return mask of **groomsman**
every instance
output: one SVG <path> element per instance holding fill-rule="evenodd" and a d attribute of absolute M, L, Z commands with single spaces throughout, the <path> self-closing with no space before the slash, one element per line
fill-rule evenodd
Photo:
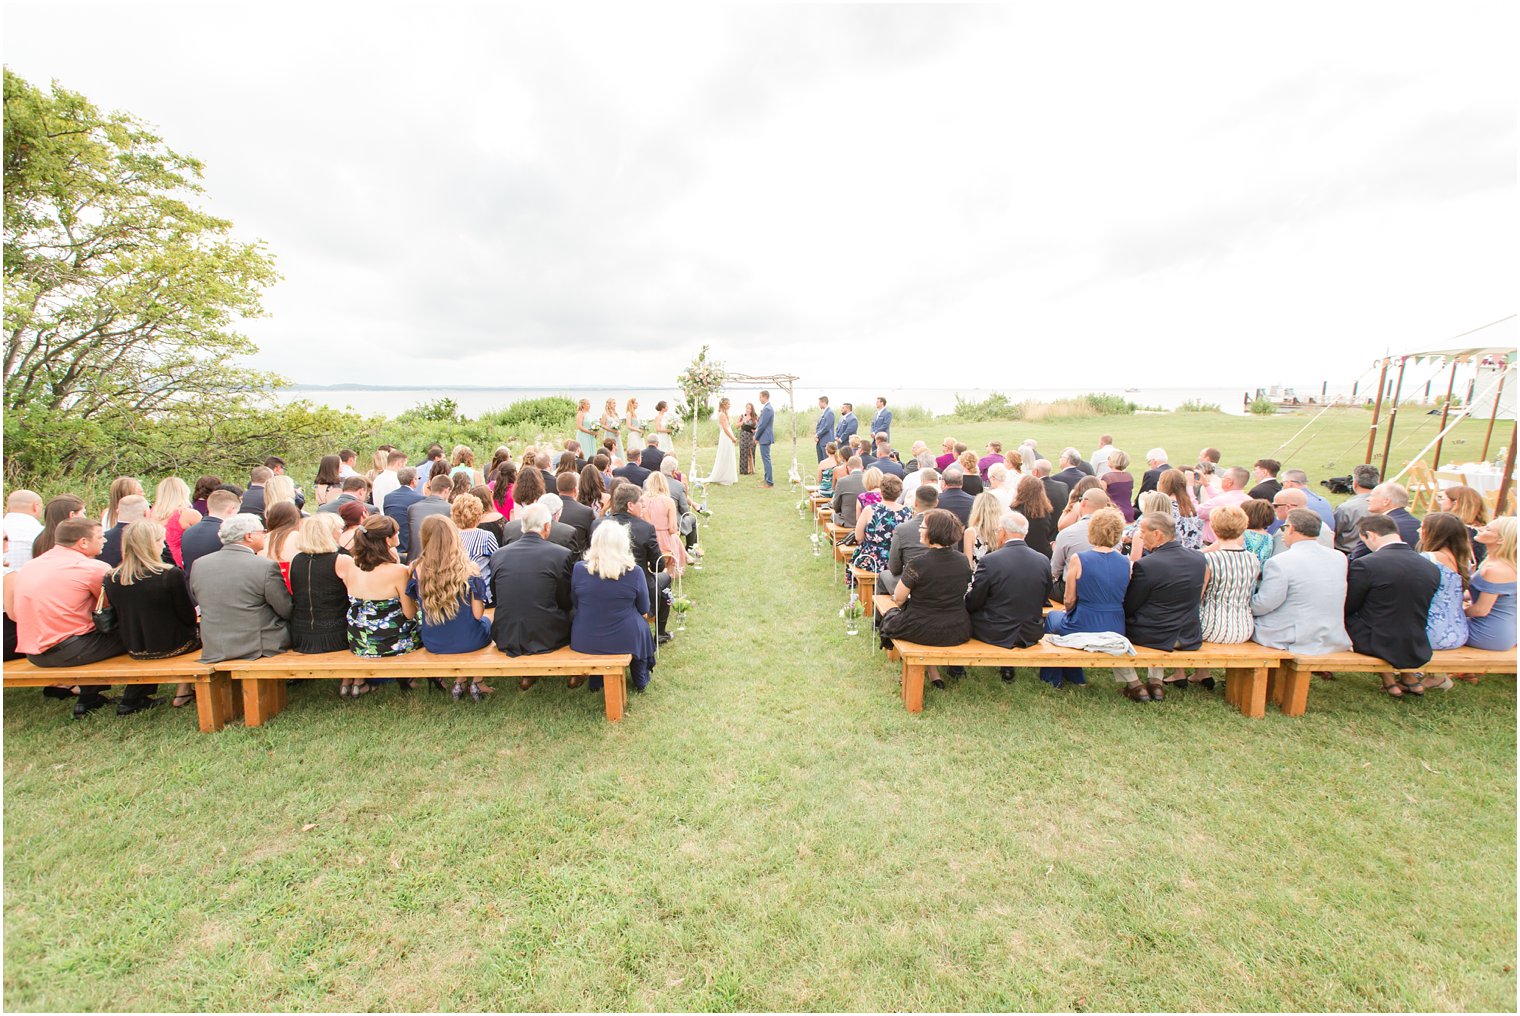
<path fill-rule="evenodd" d="M 829 406 L 828 396 L 819 396 L 820 416 L 815 427 L 815 433 L 817 456 L 819 462 L 824 458 L 826 445 L 833 437 L 834 432 L 835 416 L 833 411 Z"/>
<path fill-rule="evenodd" d="M 853 404 L 847 402 L 842 404 L 843 413 L 839 420 L 835 435 L 835 440 L 843 451 L 848 445 L 851 437 L 857 433 L 858 421 L 853 412 Z"/>
<path fill-rule="evenodd" d="M 887 400 L 883 397 L 878 396 L 875 401 L 876 411 L 871 424 L 871 431 L 873 435 L 887 434 L 890 442 L 890 431 L 892 420 L 892 413 L 887 407 Z"/>
<path fill-rule="evenodd" d="M 763 389 L 759 394 L 761 407 L 755 432 L 755 439 L 763 466 L 763 487 L 769 488 L 774 486 L 773 481 L 771 455 L 771 447 L 774 442 L 774 411 L 770 404 L 770 393 Z"/>

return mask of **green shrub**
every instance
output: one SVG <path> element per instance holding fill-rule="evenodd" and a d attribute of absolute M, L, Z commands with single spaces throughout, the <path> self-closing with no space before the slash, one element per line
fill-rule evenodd
<path fill-rule="evenodd" d="M 993 392 L 987 398 L 980 401 L 972 401 L 962 398 L 957 392 L 955 409 L 952 415 L 963 421 L 974 422 L 1023 419 L 1023 404 L 1014 403 L 1001 393 Z"/>
<path fill-rule="evenodd" d="M 1222 411 L 1219 404 L 1204 402 L 1198 399 L 1189 399 L 1177 406 L 1173 411 L 1177 413 L 1217 413 Z"/>
<path fill-rule="evenodd" d="M 1276 413 L 1277 407 L 1275 403 L 1270 399 L 1264 396 L 1258 396 L 1251 403 L 1249 408 L 1252 415 L 1272 415 Z"/>
<path fill-rule="evenodd" d="M 1134 403 L 1119 395 L 1090 393 L 1077 397 L 1081 400 L 1085 400 L 1094 415 L 1104 416 L 1111 415 L 1133 415 L 1139 407 Z"/>

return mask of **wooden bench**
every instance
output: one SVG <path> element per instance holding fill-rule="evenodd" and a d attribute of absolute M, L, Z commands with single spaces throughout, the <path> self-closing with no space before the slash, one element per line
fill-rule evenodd
<path fill-rule="evenodd" d="M 1386 673 L 1396 669 L 1378 657 L 1348 651 L 1333 654 L 1288 656 L 1270 673 L 1267 694 L 1269 700 L 1279 705 L 1284 715 L 1299 716 L 1305 712 L 1309 688 L 1315 671 L 1339 673 Z M 1500 651 L 1460 648 L 1435 652 L 1430 663 L 1419 669 L 1423 673 L 1445 674 L 1462 673 L 1515 674 L 1517 669 L 1517 655 L 1515 650 Z"/>
<path fill-rule="evenodd" d="M 1120 656 L 1056 646 L 1046 642 L 1024 649 L 1006 649 L 977 640 L 950 647 L 926 646 L 902 640 L 893 640 L 894 655 L 902 661 L 902 698 L 909 713 L 922 711 L 925 670 L 928 666 L 1027 667 L 1063 667 L 1095 669 L 1162 667 L 1168 668 L 1185 667 L 1217 668 L 1225 671 L 1226 701 L 1247 717 L 1264 717 L 1269 671 L 1292 655 L 1252 643 L 1226 645 L 1205 643 L 1195 651 L 1163 651 L 1136 647 L 1136 656 Z M 884 613 L 895 605 L 889 596 L 877 595 L 876 608 Z"/>
<path fill-rule="evenodd" d="M 285 689 L 287 680 L 362 678 L 494 678 L 596 676 L 602 677 L 606 717 L 610 722 L 622 719 L 627 699 L 625 672 L 631 662 L 631 655 L 591 655 L 564 648 L 549 653 L 509 657 L 492 645 L 475 653 L 439 655 L 420 650 L 399 656 L 375 658 L 357 656 L 347 651 L 318 654 L 285 653 L 256 660 L 226 661 L 216 665 L 243 682 L 243 705 L 246 725 L 258 726 L 277 715 L 286 705 Z"/>
<path fill-rule="evenodd" d="M 43 687 L 55 685 L 95 685 L 99 686 L 187 683 L 194 684 L 199 730 L 213 733 L 222 729 L 233 714 L 233 698 L 227 674 L 219 671 L 219 665 L 200 663 L 196 652 L 161 660 L 138 660 L 126 655 L 86 665 L 64 668 L 39 667 L 24 659 L 6 662 L 3 669 L 4 687 Z"/>

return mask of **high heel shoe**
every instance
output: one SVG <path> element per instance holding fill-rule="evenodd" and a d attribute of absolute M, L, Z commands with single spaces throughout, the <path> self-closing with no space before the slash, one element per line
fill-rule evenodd
<path fill-rule="evenodd" d="M 430 689 L 436 689 L 437 691 L 447 693 L 448 691 L 443 682 L 440 678 L 432 677 L 428 679 L 428 685 Z"/>
<path fill-rule="evenodd" d="M 450 693 L 453 701 L 457 702 L 461 701 L 464 693 L 464 686 L 460 682 L 453 685 Z"/>
<path fill-rule="evenodd" d="M 477 682 L 472 682 L 469 689 L 472 700 L 478 703 L 483 702 L 488 692 Z"/>

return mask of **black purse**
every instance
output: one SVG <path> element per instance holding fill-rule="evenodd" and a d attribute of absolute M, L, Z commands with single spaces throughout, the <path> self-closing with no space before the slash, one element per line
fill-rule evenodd
<path fill-rule="evenodd" d="M 96 608 L 92 613 L 92 621 L 97 632 L 108 633 L 115 631 L 118 626 L 118 619 L 114 607 L 106 602 L 104 589 L 102 588 L 98 598 Z"/>

